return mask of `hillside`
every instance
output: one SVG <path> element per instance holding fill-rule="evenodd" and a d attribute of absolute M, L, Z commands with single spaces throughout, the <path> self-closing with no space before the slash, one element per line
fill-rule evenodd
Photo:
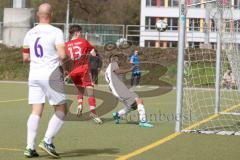
<path fill-rule="evenodd" d="M 109 55 L 123 53 L 128 59 L 134 50 L 138 50 L 143 53 L 140 56 L 140 60 L 142 64 L 142 70 L 149 70 L 148 67 L 152 65 L 157 69 L 157 70 L 153 72 L 157 72 L 161 73 L 163 79 L 171 80 L 170 81 L 175 85 L 176 63 L 177 53 L 177 49 L 164 49 L 148 48 L 144 48 L 134 47 L 124 50 L 120 50 L 116 49 L 110 52 L 106 52 L 103 47 L 96 47 L 103 60 L 103 64 L 102 73 L 104 73 L 104 71 L 108 63 L 108 59 Z M 8 48 L 4 45 L 0 45 L 0 80 L 27 80 L 28 74 L 28 70 L 29 64 L 27 63 L 23 63 L 21 58 L 21 48 Z M 151 80 L 151 76 L 149 76 L 149 80 Z M 126 60 L 126 65 L 128 61 L 129 60 Z"/>

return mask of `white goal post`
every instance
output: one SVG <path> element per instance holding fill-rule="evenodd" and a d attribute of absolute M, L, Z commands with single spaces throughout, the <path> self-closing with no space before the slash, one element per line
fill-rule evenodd
<path fill-rule="evenodd" d="M 178 132 L 204 133 L 209 134 L 211 133 L 223 135 L 240 135 L 240 61 L 240 10 L 235 7 L 233 0 L 210 0 L 212 1 L 197 0 L 187 5 L 186 0 L 182 0 L 180 6 L 179 22 L 180 26 L 179 33 L 178 58 L 177 86 L 176 109 L 176 124 L 175 131 Z M 192 14 L 195 7 L 199 7 L 205 14 L 205 17 L 197 19 L 187 14 L 187 10 L 192 10 Z"/>

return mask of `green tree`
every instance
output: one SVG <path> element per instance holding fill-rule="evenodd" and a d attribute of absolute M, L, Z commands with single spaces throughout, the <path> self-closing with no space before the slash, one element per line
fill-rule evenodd
<path fill-rule="evenodd" d="M 140 0 L 70 0 L 70 22 L 82 22 L 93 23 L 114 24 L 139 24 L 140 18 Z M 37 7 L 42 3 L 47 2 L 53 6 L 54 12 L 53 22 L 57 22 L 61 23 L 65 22 L 66 16 L 67 0 L 26 0 L 26 7 L 31 8 L 35 8 L 37 11 Z M 12 7 L 12 0 L 0 0 L 0 21 L 4 20 L 3 19 L 3 8 L 8 7 Z"/>

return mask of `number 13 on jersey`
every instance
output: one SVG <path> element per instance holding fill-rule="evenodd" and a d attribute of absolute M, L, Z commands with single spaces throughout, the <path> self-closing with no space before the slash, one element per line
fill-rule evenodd
<path fill-rule="evenodd" d="M 67 48 L 69 53 L 70 53 L 70 57 L 73 61 L 74 60 L 80 59 L 82 50 L 81 49 L 79 46 L 71 46 Z"/>

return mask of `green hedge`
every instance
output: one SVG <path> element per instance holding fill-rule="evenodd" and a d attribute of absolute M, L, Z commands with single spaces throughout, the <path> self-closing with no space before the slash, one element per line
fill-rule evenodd
<path fill-rule="evenodd" d="M 0 80 L 27 80 L 28 76 L 29 63 L 23 63 L 22 60 L 22 53 L 21 55 L 22 49 L 20 48 L 7 48 L 6 46 L 2 45 L 0 45 Z"/>

